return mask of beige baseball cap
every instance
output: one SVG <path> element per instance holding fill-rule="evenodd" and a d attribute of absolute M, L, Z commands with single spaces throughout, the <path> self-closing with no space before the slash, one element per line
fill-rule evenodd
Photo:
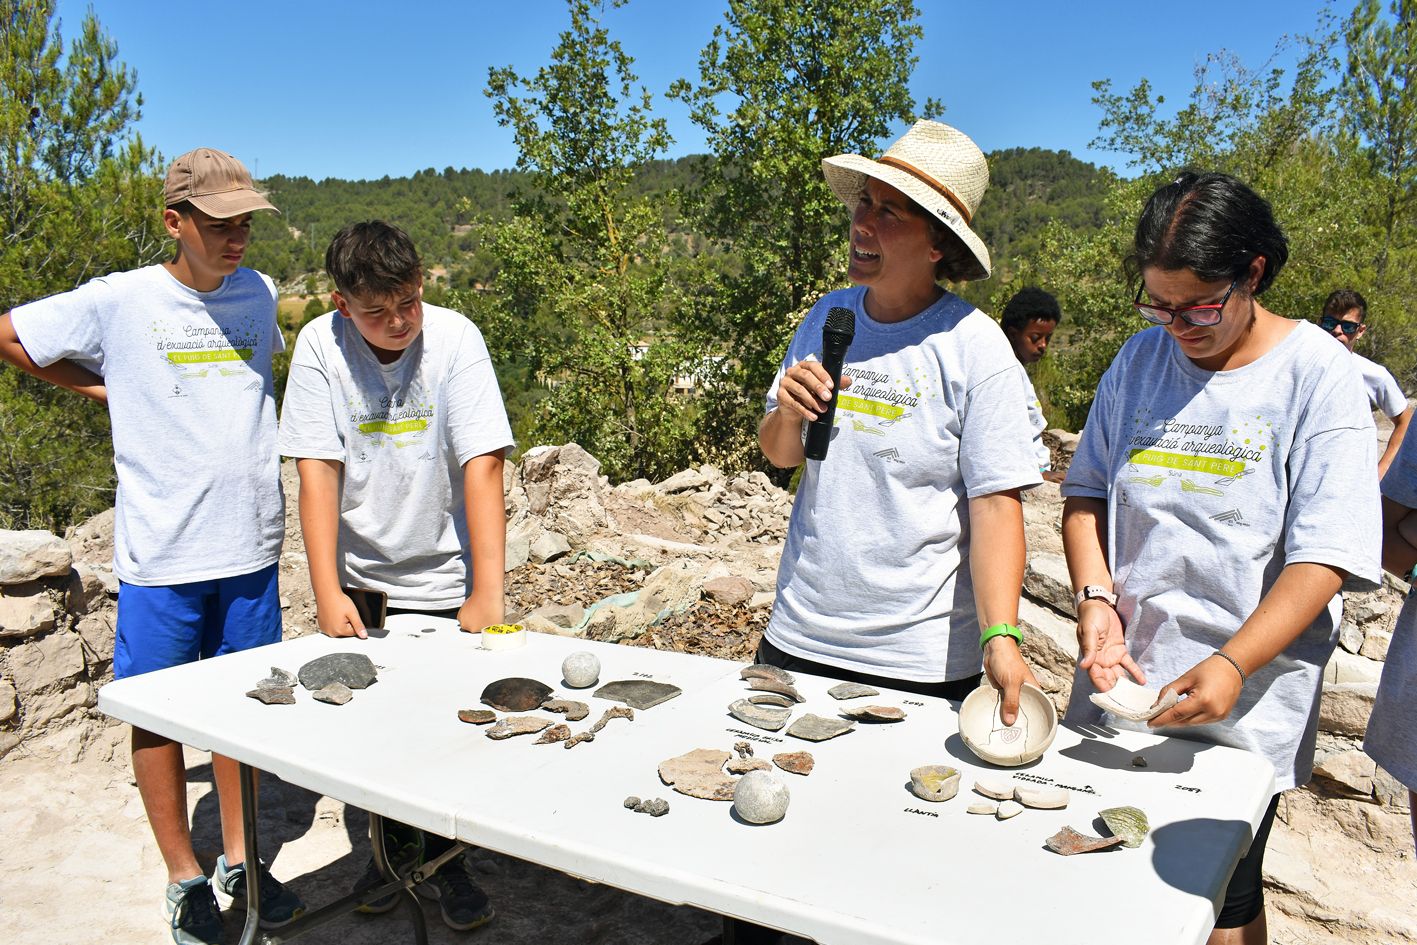
<path fill-rule="evenodd" d="M 165 206 L 171 207 L 185 201 L 212 217 L 227 219 L 258 210 L 280 211 L 254 189 L 250 174 L 240 161 L 225 152 L 208 148 L 198 148 L 176 158 L 169 167 L 165 182 Z"/>

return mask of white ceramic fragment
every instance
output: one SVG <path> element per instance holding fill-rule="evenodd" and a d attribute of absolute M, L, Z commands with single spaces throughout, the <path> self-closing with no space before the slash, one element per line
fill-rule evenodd
<path fill-rule="evenodd" d="M 561 668 L 564 682 L 570 687 L 578 689 L 590 687 L 598 681 L 600 670 L 600 662 L 596 654 L 586 651 L 579 651 L 569 654 L 564 660 Z"/>
<path fill-rule="evenodd" d="M 766 771 L 752 771 L 742 777 L 733 790 L 733 808 L 740 818 L 751 824 L 768 824 L 777 822 L 785 815 L 791 795 L 786 784 Z"/>
<path fill-rule="evenodd" d="M 943 765 L 926 765 L 914 769 L 910 772 L 912 792 L 921 799 L 933 802 L 941 802 L 949 800 L 957 794 L 961 778 L 960 772 L 955 768 Z"/>
<path fill-rule="evenodd" d="M 1010 767 L 1026 764 L 1042 756 L 1056 735 L 1058 724 L 1057 713 L 1049 697 L 1037 686 L 1025 682 L 1021 690 L 1019 714 L 1012 726 L 1005 726 L 1000 718 L 1001 693 L 993 687 L 985 674 L 984 682 L 962 702 L 959 714 L 959 733 L 968 748 L 981 759 L 998 765 Z"/>
<path fill-rule="evenodd" d="M 971 814 L 990 815 L 996 815 L 999 807 L 997 802 L 983 801 L 981 802 L 973 802 L 967 808 L 967 813 Z"/>
<path fill-rule="evenodd" d="M 973 789 L 981 795 L 998 800 L 1011 800 L 1014 796 L 1014 782 L 1010 779 L 985 776 L 977 779 Z"/>
<path fill-rule="evenodd" d="M 1062 809 L 1067 807 L 1069 802 L 1069 791 L 1063 788 L 1041 785 L 1020 784 L 1014 790 L 1014 799 L 1026 807 L 1037 809 Z"/>
<path fill-rule="evenodd" d="M 1015 801 L 1009 800 L 1001 802 L 998 806 L 997 814 L 998 820 L 1005 820 L 1016 816 L 1024 810 L 1024 806 Z"/>
<path fill-rule="evenodd" d="M 1141 686 L 1129 679 L 1122 677 L 1117 680 L 1108 692 L 1093 693 L 1089 698 L 1093 704 L 1118 717 L 1137 722 L 1148 721 L 1175 706 L 1179 700 L 1177 694 L 1169 687 L 1161 692 Z"/>

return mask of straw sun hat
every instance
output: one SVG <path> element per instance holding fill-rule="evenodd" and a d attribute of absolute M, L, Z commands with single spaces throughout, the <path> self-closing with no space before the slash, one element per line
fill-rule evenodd
<path fill-rule="evenodd" d="M 985 155 L 968 136 L 953 127 L 933 121 L 919 120 L 876 161 L 853 153 L 822 159 L 823 173 L 828 184 L 849 209 L 854 210 L 864 189 L 867 175 L 895 187 L 939 220 L 964 243 L 977 265 L 959 276 L 967 280 L 988 278 L 991 268 L 989 252 L 970 224 L 990 181 Z"/>

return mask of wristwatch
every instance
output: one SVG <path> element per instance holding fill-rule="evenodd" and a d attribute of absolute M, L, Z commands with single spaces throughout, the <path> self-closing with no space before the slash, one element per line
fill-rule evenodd
<path fill-rule="evenodd" d="M 1087 585 L 1075 595 L 1075 608 L 1080 606 L 1085 600 L 1100 600 L 1115 608 L 1118 600 L 1118 596 L 1097 585 Z"/>

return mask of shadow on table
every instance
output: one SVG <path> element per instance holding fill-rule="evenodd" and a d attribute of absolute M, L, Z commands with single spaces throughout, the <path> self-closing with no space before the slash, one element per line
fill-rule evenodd
<path fill-rule="evenodd" d="M 1212 746 L 1207 744 L 1173 737 L 1137 751 L 1115 743 L 1116 730 L 1103 725 L 1084 723 L 1065 722 L 1062 726 L 1081 735 L 1083 740 L 1076 745 L 1058 751 L 1062 756 L 1091 765 L 1117 770 L 1131 770 L 1139 773 L 1180 774 L 1192 770 L 1196 755 Z"/>
<path fill-rule="evenodd" d="M 1160 878 L 1174 888 L 1210 900 L 1213 904 L 1220 900 L 1236 863 L 1248 851 L 1252 836 L 1250 823 L 1242 820 L 1222 820 L 1214 818 L 1193 818 L 1163 825 L 1154 829 L 1148 838 L 1153 847 L 1153 867 Z M 1223 858 L 1224 868 L 1217 873 L 1214 865 Z"/>

